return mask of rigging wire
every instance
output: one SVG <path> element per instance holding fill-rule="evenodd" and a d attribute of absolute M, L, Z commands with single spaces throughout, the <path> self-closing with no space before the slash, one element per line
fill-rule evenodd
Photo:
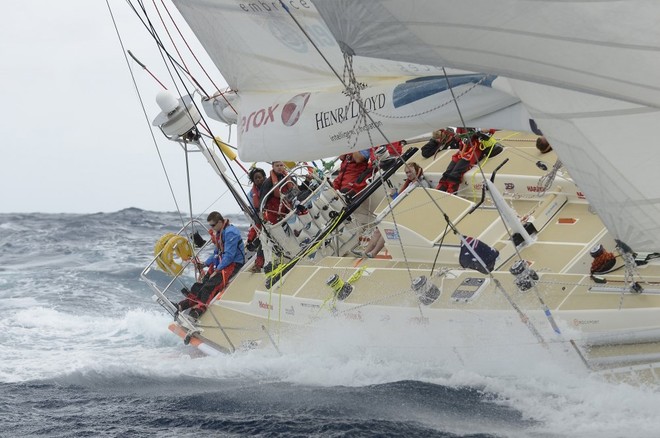
<path fill-rule="evenodd" d="M 154 7 L 167 34 L 173 46 L 181 61 L 181 62 L 187 71 L 190 71 L 183 58 L 183 57 L 179 51 L 179 50 L 172 37 L 169 30 L 166 25 L 162 16 L 156 4 L 156 0 L 152 0 Z"/>
<path fill-rule="evenodd" d="M 223 93 L 213 80 L 202 64 L 197 57 L 195 53 L 190 46 L 185 38 L 176 22 L 172 16 L 168 8 L 164 2 L 164 0 L 161 0 L 162 5 L 170 18 L 177 31 L 193 57 L 206 76 L 212 84 L 220 94 L 228 105 L 234 112 L 236 115 L 239 112 L 234 108 L 229 100 L 225 97 L 225 93 Z"/>
<path fill-rule="evenodd" d="M 128 53 L 134 61 L 144 69 L 152 78 L 158 82 L 164 90 L 167 90 L 167 88 L 150 70 L 141 62 L 138 59 L 129 49 Z"/>
<path fill-rule="evenodd" d="M 144 15 L 144 20 L 129 0 L 127 1 L 156 42 L 164 61 L 166 56 L 175 68 L 174 70 L 187 94 L 191 95 L 179 72 L 180 69 L 188 75 L 191 74 L 183 69 L 164 46 L 150 19 L 142 0 L 137 0 L 140 6 Z M 255 223 L 260 223 L 260 220 L 253 207 L 249 206 L 244 199 L 248 198 L 244 189 L 241 186 L 242 198 L 233 186 L 227 181 L 225 181 L 232 194 L 243 211 L 252 218 Z M 212 154 L 207 144 L 202 141 L 203 146 L 209 154 L 216 167 L 219 169 L 215 154 Z M 167 62 L 165 62 L 168 71 L 174 83 L 180 97 L 183 96 L 174 78 Z M 204 111 L 200 111 L 197 104 L 193 99 L 191 102 L 198 111 L 207 129 L 211 131 L 202 115 Z M 235 179 L 238 179 L 226 156 L 222 155 Z M 208 95 L 194 78 L 191 76 L 192 80 L 199 86 L 204 94 Z M 220 176 L 224 179 L 224 175 L 221 171 Z"/>
<path fill-rule="evenodd" d="M 447 223 L 443 232 L 441 240 L 432 265 L 431 270 L 429 276 L 433 275 L 433 272 L 435 268 L 436 263 L 440 253 L 440 251 L 443 245 L 445 237 L 446 237 L 449 226 Z"/>
<path fill-rule="evenodd" d="M 157 153 L 166 178 L 169 189 L 183 225 L 185 222 L 180 212 L 180 209 L 169 176 L 159 149 L 158 144 L 152 129 L 146 109 L 133 72 L 130 65 L 130 62 L 126 54 L 127 53 L 112 10 L 108 0 L 105 1 L 108 8 L 124 57 L 135 89 L 146 121 Z"/>
<path fill-rule="evenodd" d="M 212 84 L 223 98 L 229 107 L 237 114 L 237 111 L 216 84 L 210 76 L 207 71 L 199 60 L 187 41 L 163 0 L 160 0 L 169 17 L 187 48 L 201 69 Z M 180 68 L 185 72 L 187 77 L 192 80 L 194 84 L 206 98 L 210 99 L 211 97 L 194 77 L 191 73 L 184 61 L 183 57 L 179 51 L 162 17 L 154 0 L 154 6 L 175 50 L 181 59 L 183 67 L 170 56 L 172 63 Z M 162 45 L 162 41 L 154 35 L 156 30 L 152 28 L 154 31 L 152 35 L 164 50 L 164 45 Z M 140 0 L 139 1 L 142 7 L 142 8 L 146 18 L 147 15 L 146 11 Z M 131 6 L 136 13 L 138 13 L 132 5 Z"/>
<path fill-rule="evenodd" d="M 167 87 L 147 68 L 129 49 L 128 53 L 132 58 L 137 63 L 153 77 L 166 91 Z M 199 125 L 208 133 L 207 137 L 212 138 L 210 128 L 206 127 L 205 122 Z M 240 161 L 235 161 L 236 163 L 246 174 L 249 173 L 245 168 Z M 226 146 L 232 149 L 236 150 L 236 147 L 232 146 L 229 143 L 221 142 Z M 212 139 L 215 141 L 217 139 Z M 218 146 L 220 150 L 222 149 Z"/>
<path fill-rule="evenodd" d="M 190 211 L 189 211 L 191 223 L 194 232 L 194 224 L 193 220 L 194 218 L 192 206 L 193 206 L 192 199 L 191 180 L 190 176 L 190 172 L 189 153 L 188 148 L 186 145 L 184 154 L 185 156 L 186 180 L 187 180 L 188 198 Z"/>
<path fill-rule="evenodd" d="M 347 91 L 351 92 L 352 89 L 348 86 L 343 78 L 338 74 L 336 70 L 322 52 L 318 46 L 291 12 L 289 8 L 284 4 L 283 0 L 279 0 L 279 2 L 282 7 L 292 19 L 301 31 L 316 50 L 334 74 L 339 80 Z M 370 115 L 361 99 L 356 100 L 362 113 L 370 120 L 374 127 L 381 135 L 385 140 L 387 144 L 390 144 L 391 142 Z"/>
<path fill-rule="evenodd" d="M 159 49 L 161 56 L 170 76 L 173 84 L 177 91 L 178 95 L 182 98 L 182 94 L 169 66 L 164 53 L 165 49 L 161 39 L 157 34 L 155 27 L 149 18 L 142 0 L 138 0 L 138 4 L 140 5 L 142 10 L 149 25 L 153 36 L 160 42 Z M 190 219 L 192 222 L 193 216 L 193 207 L 191 191 L 190 175 L 190 171 L 188 155 L 188 148 L 186 144 L 184 149 L 185 156 L 186 172 L 189 207 L 189 213 Z M 182 80 L 181 76 L 175 68 L 177 75 L 185 89 L 185 85 Z M 174 61 L 173 57 L 167 52 L 166 53 L 170 61 Z M 193 234 L 195 231 L 195 227 L 194 222 L 191 223 Z M 193 119 L 186 107 L 186 110 L 191 121 Z"/>
<path fill-rule="evenodd" d="M 444 66 L 443 65 L 442 70 L 448 87 L 452 96 L 452 100 L 454 101 L 457 111 L 463 127 L 466 127 L 466 125 L 459 106 L 458 101 L 455 95 L 449 79 Z"/>
<path fill-rule="evenodd" d="M 144 19 L 140 14 L 137 9 L 132 3 L 132 0 L 124 0 L 134 12 L 143 25 L 154 40 L 159 48 L 167 54 L 172 64 L 182 71 L 184 71 L 188 79 L 194 83 L 195 87 L 199 89 L 201 94 L 208 96 L 208 94 L 201 85 L 196 80 L 192 74 L 188 71 L 171 56 L 169 52 L 164 46 L 161 39 L 159 38 L 153 25 L 148 18 L 148 14 L 141 0 L 137 0 L 149 24 L 148 26 Z M 169 72 L 169 66 L 165 65 Z"/>

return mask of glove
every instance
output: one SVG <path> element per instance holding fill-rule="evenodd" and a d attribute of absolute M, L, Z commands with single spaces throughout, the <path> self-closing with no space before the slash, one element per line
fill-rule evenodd
<path fill-rule="evenodd" d="M 261 244 L 261 241 L 258 239 L 254 239 L 252 240 L 247 242 L 246 245 L 246 249 L 251 252 L 256 252 L 259 248 Z"/>
<path fill-rule="evenodd" d="M 206 240 L 202 238 L 200 234 L 199 234 L 196 230 L 192 236 L 191 236 L 194 243 L 197 248 L 201 248 L 202 247 L 206 244 Z"/>
<path fill-rule="evenodd" d="M 489 135 L 482 132 L 477 132 L 477 134 L 476 134 L 479 140 L 486 141 L 490 139 L 491 138 Z"/>
<path fill-rule="evenodd" d="M 304 204 L 301 203 L 298 199 L 294 199 L 293 202 L 294 207 L 298 213 L 299 214 L 303 214 L 307 212 L 307 209 Z"/>

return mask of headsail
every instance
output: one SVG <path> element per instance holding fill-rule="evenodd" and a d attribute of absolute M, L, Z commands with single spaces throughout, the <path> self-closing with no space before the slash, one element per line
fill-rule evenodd
<path fill-rule="evenodd" d="M 542 2 L 520 0 L 455 2 L 427 0 L 411 0 L 404 4 L 395 0 L 353 2 L 344 0 L 326 0 L 314 2 L 336 38 L 361 56 L 467 69 L 511 77 L 511 86 L 558 153 L 562 161 L 614 236 L 638 251 L 656 251 L 660 249 L 660 199 L 654 178 L 660 162 L 660 152 L 654 132 L 660 121 L 660 29 L 657 25 L 660 4 L 652 1 Z"/>
<path fill-rule="evenodd" d="M 345 65 L 342 51 L 312 3 L 304 0 L 286 1 L 286 5 L 303 28 L 304 33 L 279 2 L 238 2 L 227 0 L 173 1 L 193 30 L 228 83 L 238 94 L 239 155 L 243 160 L 262 161 L 279 159 L 304 160 L 329 156 L 386 142 L 374 129 L 378 127 L 392 141 L 434 130 L 441 126 L 461 124 L 441 68 L 381 59 L 355 59 L 352 67 L 358 79 L 368 87 L 361 91 L 365 106 L 373 120 L 366 124 L 372 134 L 366 133 L 364 124 L 357 124 L 358 106 L 344 94 L 344 87 L 327 63 L 342 77 Z M 504 117 L 519 129 L 528 129 L 529 116 L 518 103 L 518 98 L 496 88 L 497 76 L 450 70 L 450 81 L 457 95 L 467 122 Z M 308 35 L 323 55 L 319 54 Z"/>
<path fill-rule="evenodd" d="M 448 0 L 413 0 L 405 3 L 395 0 L 324 0 L 314 2 L 335 37 L 361 56 L 443 66 L 490 73 L 589 93 L 660 108 L 660 76 L 648 73 L 660 71 L 660 28 L 656 25 L 660 12 L 660 4 L 652 0 L 622 1 L 572 1 L 550 2 L 521 0 L 452 2 Z"/>

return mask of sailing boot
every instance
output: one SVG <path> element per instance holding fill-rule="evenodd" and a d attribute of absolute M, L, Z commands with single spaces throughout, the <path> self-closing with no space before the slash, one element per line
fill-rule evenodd
<path fill-rule="evenodd" d="M 189 311 L 189 312 L 188 316 L 193 319 L 196 320 L 200 318 L 203 313 L 203 310 L 197 307 L 194 308 Z"/>
<path fill-rule="evenodd" d="M 447 186 L 445 191 L 449 194 L 452 194 L 459 190 L 459 184 L 458 182 L 450 181 Z"/>

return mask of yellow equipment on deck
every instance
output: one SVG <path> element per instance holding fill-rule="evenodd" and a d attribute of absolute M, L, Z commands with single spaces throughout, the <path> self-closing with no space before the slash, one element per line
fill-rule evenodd
<path fill-rule="evenodd" d="M 183 236 L 171 233 L 167 233 L 159 239 L 154 248 L 154 253 L 158 266 L 165 272 L 171 275 L 176 276 L 180 275 L 184 268 L 182 262 L 189 261 L 193 255 L 193 248 L 189 241 Z M 175 254 L 181 261 L 181 263 L 175 260 Z"/>

